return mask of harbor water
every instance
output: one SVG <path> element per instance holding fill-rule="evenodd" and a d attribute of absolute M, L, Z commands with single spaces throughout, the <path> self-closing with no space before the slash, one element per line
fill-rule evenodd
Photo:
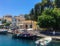
<path fill-rule="evenodd" d="M 6 35 L 0 35 L 0 46 L 37 46 L 35 44 L 35 40 L 31 40 L 21 39 L 16 39 L 12 38 L 12 35 L 10 34 Z M 46 46 L 60 46 L 60 42 L 51 42 L 51 43 Z"/>

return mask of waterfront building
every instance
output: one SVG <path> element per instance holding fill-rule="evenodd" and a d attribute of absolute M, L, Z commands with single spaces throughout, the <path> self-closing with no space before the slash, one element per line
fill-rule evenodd
<path fill-rule="evenodd" d="M 25 19 L 23 15 L 19 15 L 21 16 L 16 16 L 12 17 L 12 27 L 17 28 L 18 27 L 19 29 L 19 24 L 23 21 L 25 21 Z"/>
<path fill-rule="evenodd" d="M 25 17 L 22 15 L 18 16 L 14 16 L 14 17 L 16 20 L 15 21 L 17 26 L 19 26 L 19 22 L 20 23 L 23 21 L 25 21 Z"/>
<path fill-rule="evenodd" d="M 15 26 L 19 28 L 21 30 L 27 29 L 30 30 L 28 29 L 35 30 L 37 29 L 37 22 L 35 21 L 29 20 L 25 20 L 24 16 L 16 16 L 14 17 L 13 17 L 12 21 L 12 25 L 15 25 L 12 27 L 16 27 Z"/>
<path fill-rule="evenodd" d="M 16 18 L 14 17 L 12 17 L 12 22 L 11 26 L 12 28 L 16 28 L 17 27 L 16 24 Z"/>
<path fill-rule="evenodd" d="M 25 21 L 25 19 L 24 15 L 21 15 L 17 16 L 13 16 L 17 19 L 15 20 L 21 21 Z"/>
<path fill-rule="evenodd" d="M 12 22 L 12 16 L 10 15 L 9 15 L 2 16 L 4 17 L 2 18 L 8 22 Z"/>
<path fill-rule="evenodd" d="M 37 22 L 35 21 L 30 20 L 26 20 L 19 23 L 19 28 L 22 29 L 33 30 L 37 30 Z"/>

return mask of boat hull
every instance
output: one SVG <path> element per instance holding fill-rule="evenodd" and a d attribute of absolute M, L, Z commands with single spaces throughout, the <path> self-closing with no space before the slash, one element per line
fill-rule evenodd
<path fill-rule="evenodd" d="M 29 36 L 25 35 L 21 35 L 21 34 L 17 36 L 17 34 L 15 34 L 11 37 L 15 38 L 26 39 L 36 39 L 38 37 L 35 35 Z"/>
<path fill-rule="evenodd" d="M 49 44 L 52 40 L 52 38 L 50 37 L 47 37 L 43 38 L 39 40 L 38 39 L 35 43 L 38 45 L 42 45 L 45 46 Z"/>
<path fill-rule="evenodd" d="M 7 34 L 7 31 L 0 31 L 0 34 Z"/>

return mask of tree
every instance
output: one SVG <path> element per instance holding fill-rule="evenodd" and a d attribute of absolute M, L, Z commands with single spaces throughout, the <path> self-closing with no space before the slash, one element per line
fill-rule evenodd
<path fill-rule="evenodd" d="M 6 20 L 2 20 L 3 25 L 5 22 L 6 24 Z"/>
<path fill-rule="evenodd" d="M 30 18 L 29 14 L 25 14 L 24 16 L 26 20 L 30 20 Z"/>
<path fill-rule="evenodd" d="M 55 4 L 57 8 L 60 8 L 60 0 L 55 0 Z"/>
<path fill-rule="evenodd" d="M 10 26 L 11 23 L 4 23 L 5 26 Z"/>
<path fill-rule="evenodd" d="M 47 28 L 51 28 L 55 25 L 56 21 L 55 21 L 54 17 L 53 17 L 49 14 L 52 14 L 48 12 L 51 12 L 46 10 L 42 13 L 42 15 L 38 17 L 38 23 L 40 27 Z"/>
<path fill-rule="evenodd" d="M 56 8 L 54 8 L 53 13 L 53 17 L 55 18 L 56 22 L 55 28 L 56 30 L 60 29 L 60 9 Z"/>
<path fill-rule="evenodd" d="M 34 16 L 35 21 L 37 21 L 39 15 L 41 15 L 43 8 L 42 10 L 41 3 L 37 3 L 34 8 L 35 13 Z"/>
<path fill-rule="evenodd" d="M 40 27 L 51 28 L 53 28 L 55 31 L 60 30 L 60 10 L 57 8 L 56 8 L 49 10 L 50 9 L 45 10 L 42 14 L 42 15 L 38 17 L 38 23 Z"/>
<path fill-rule="evenodd" d="M 34 14 L 34 9 L 32 8 L 29 15 L 30 19 L 32 20 L 36 19 L 34 17 L 35 12 Z"/>
<path fill-rule="evenodd" d="M 30 13 L 31 19 L 37 21 L 39 15 L 40 16 L 41 15 L 43 11 L 47 8 L 51 8 L 50 9 L 54 8 L 54 5 L 52 1 L 48 0 L 42 0 L 42 2 L 40 2 L 36 4 L 35 4 L 34 8 L 31 9 Z"/>
<path fill-rule="evenodd" d="M 41 3 L 37 3 L 34 7 L 35 8 L 32 8 L 29 14 L 30 14 L 31 21 L 32 20 L 38 21 L 37 20 L 38 17 L 41 13 Z"/>

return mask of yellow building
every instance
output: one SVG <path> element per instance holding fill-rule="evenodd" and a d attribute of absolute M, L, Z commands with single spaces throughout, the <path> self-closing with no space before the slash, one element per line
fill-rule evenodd
<path fill-rule="evenodd" d="M 8 22 L 12 22 L 12 16 L 10 15 L 5 15 L 7 16 L 3 16 L 3 19 L 7 21 Z"/>
<path fill-rule="evenodd" d="M 21 16 L 14 16 L 15 19 L 19 21 L 25 21 L 25 19 L 23 15 L 19 15 Z"/>
<path fill-rule="evenodd" d="M 36 30 L 37 28 L 37 22 L 35 21 L 30 20 L 26 20 L 21 22 L 20 23 L 19 25 L 20 29 L 29 29 Z"/>

